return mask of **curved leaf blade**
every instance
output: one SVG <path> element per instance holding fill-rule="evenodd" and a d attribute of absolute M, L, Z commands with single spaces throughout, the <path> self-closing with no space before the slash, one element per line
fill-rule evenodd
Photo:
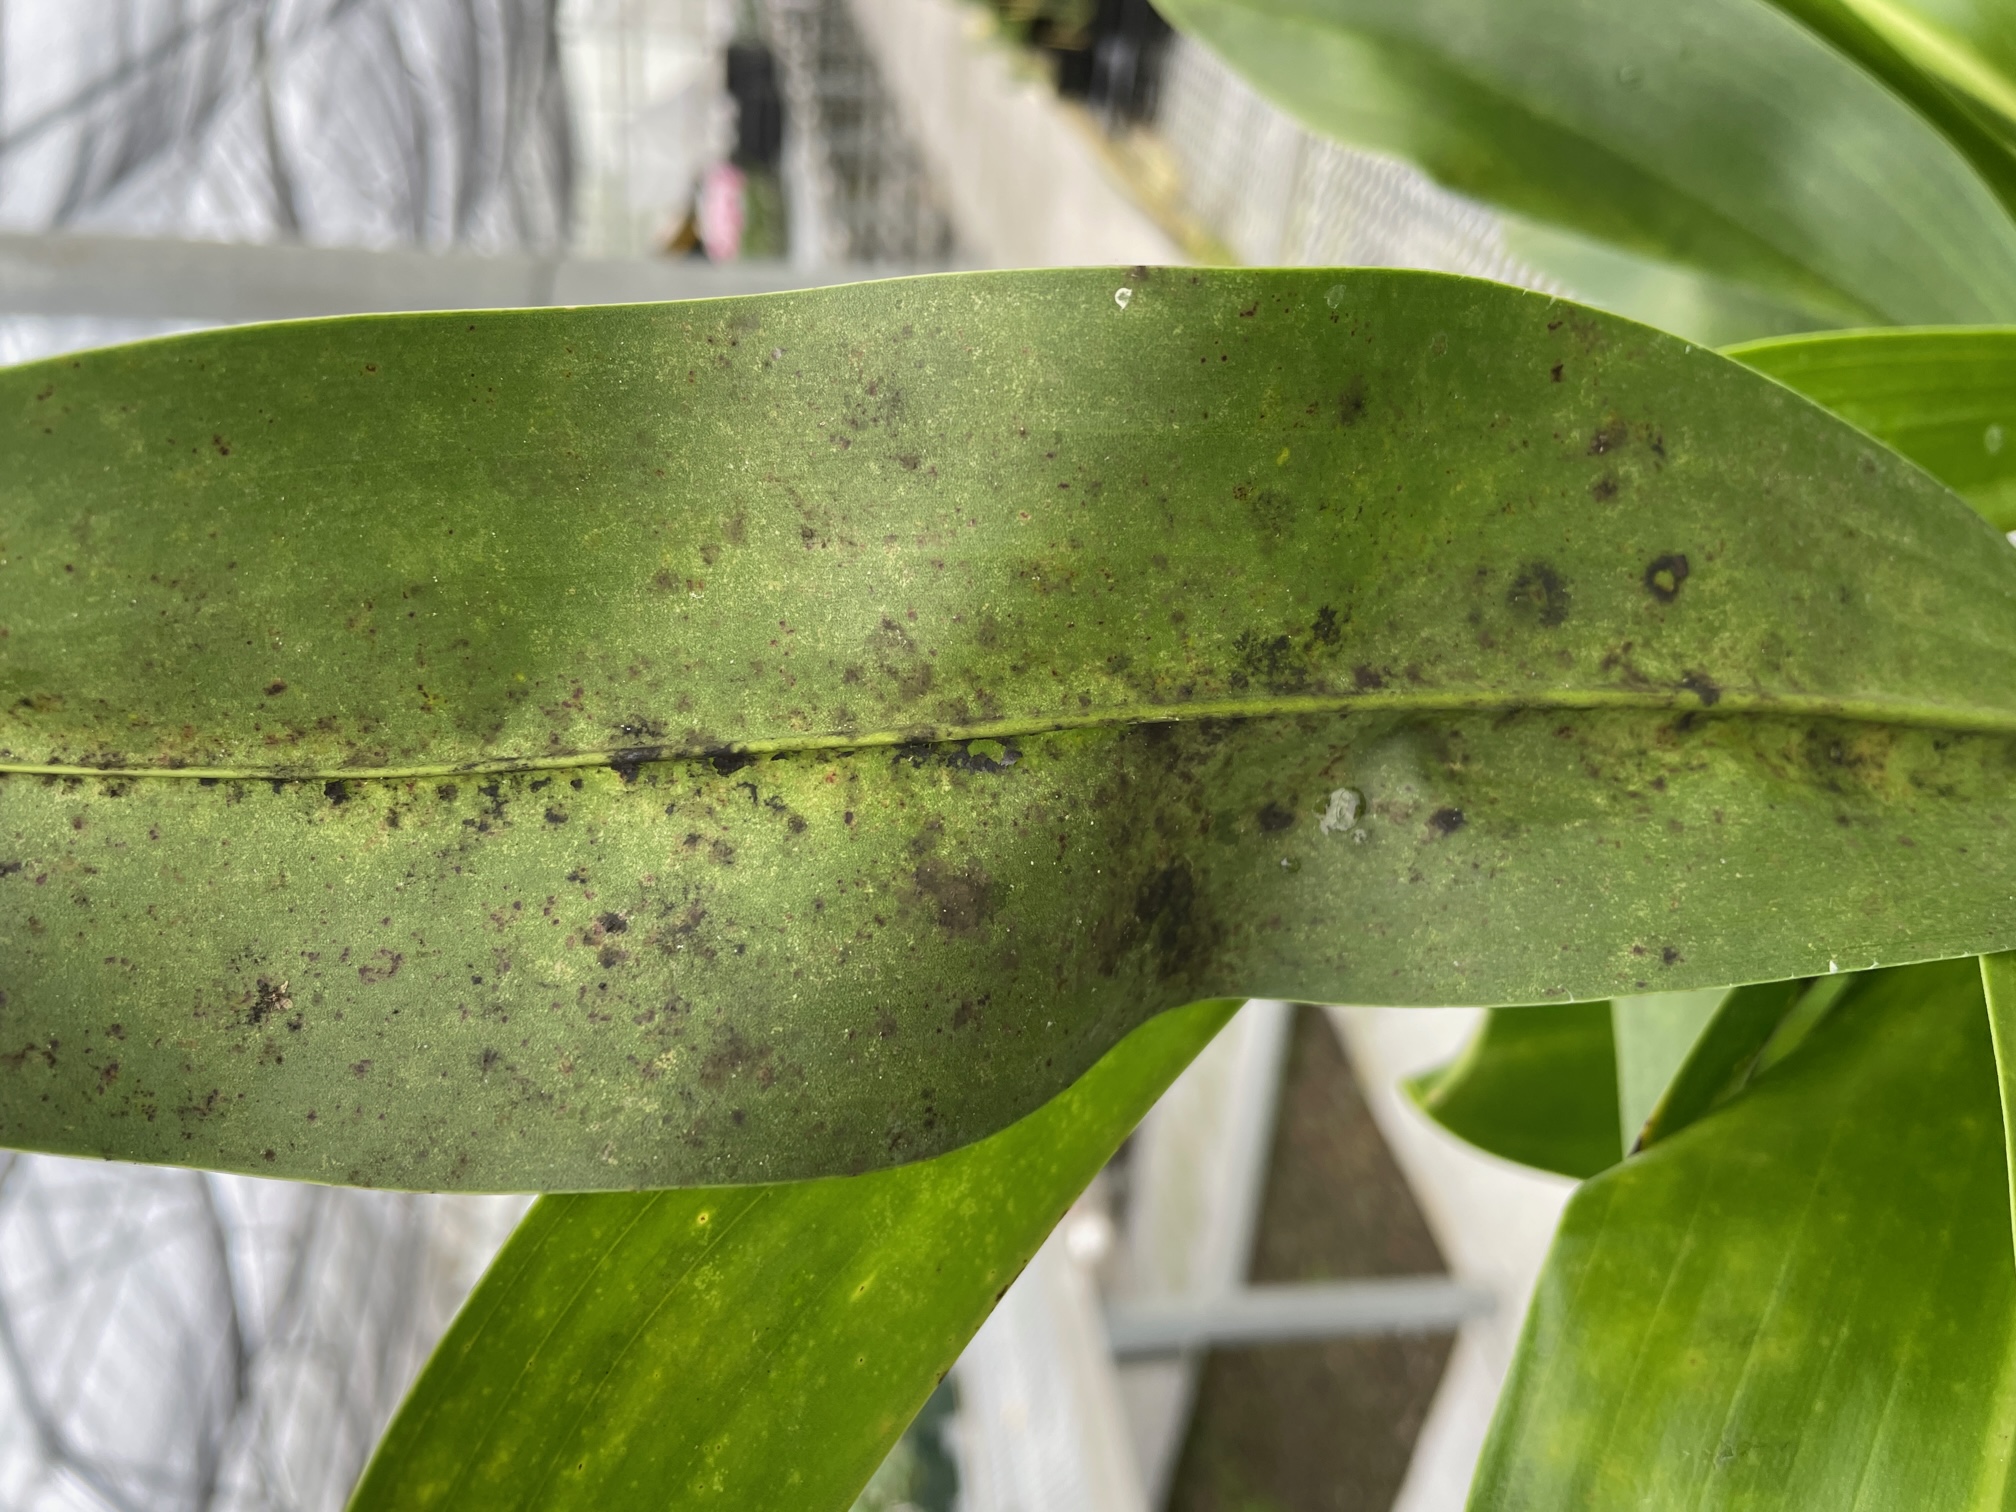
<path fill-rule="evenodd" d="M 1621 1160 L 1616 1059 L 1609 1003 L 1599 1002 L 1493 1009 L 1455 1062 L 1409 1081 L 1405 1090 L 1424 1113 L 1464 1141 L 1502 1158 L 1579 1179 L 1592 1176 Z"/>
<path fill-rule="evenodd" d="M 1633 1137 L 1633 1154 L 1673 1136 L 1740 1091 L 1757 1065 L 1758 1059 L 1808 984 L 1800 981 L 1743 986 L 1726 995 Z"/>
<path fill-rule="evenodd" d="M 433 1509 L 740 1507 L 846 1508 L 1021 1267 L 1163 1089 L 1238 1007 L 1213 1001 L 1157 1018 L 1134 1032 L 1062 1095 L 1007 1130 L 938 1159 L 857 1178 L 752 1187 L 542 1198 L 473 1293 L 384 1437 L 351 1503 L 352 1511 Z"/>
<path fill-rule="evenodd" d="M 1871 1505 L 2001 1506 L 2016 1405 L 2006 1386 L 2016 1348 L 2016 1299 L 2001 1118 L 1978 969 L 1971 959 L 1889 972 L 1856 984 L 1801 1050 L 1718 1111 L 1582 1187 L 1571 1201 L 1543 1275 L 1471 1495 L 1473 1508 L 1764 1505 L 1792 1509 Z"/>
<path fill-rule="evenodd" d="M 1856 15 L 1923 73 L 1978 106 L 1982 118 L 2007 139 L 2016 135 L 2016 25 L 2005 6 L 1990 0 L 1832 0 L 1835 5 Z"/>
<path fill-rule="evenodd" d="M 1894 447 L 1967 499 L 1998 529 L 2016 529 L 2016 330 L 2004 328 L 1951 328 L 1947 329 L 1850 331 L 1759 342 L 1732 347 L 1727 355 L 1787 385 Z"/>
<path fill-rule="evenodd" d="M 1687 992 L 1633 995 L 1612 1002 L 1613 1031 L 1617 1049 L 1617 1077 L 1622 1145 L 1626 1150 L 1634 1146 L 1646 1121 L 1695 1047 L 1728 994 L 1713 988 Z"/>
<path fill-rule="evenodd" d="M 1980 833 L 2010 805 L 2016 557 L 1994 532 L 1911 465 L 1766 379 L 1683 343 L 1546 298 L 1461 279 L 1405 273 L 1099 273 L 936 279 L 690 307 L 316 323 L 171 341 L 0 375 L 0 411 L 16 415 L 7 475 L 6 764 L 0 806 L 0 1138 L 13 1145 L 422 1189 L 650 1187 L 857 1172 L 954 1148 L 1025 1115 L 1156 1010 L 1232 991 L 1319 1001 L 1553 1002 L 1798 975 L 2015 944 Z M 510 522 L 571 542 L 498 570 Z M 665 554 L 708 586 L 667 596 Z M 766 386 L 789 381 L 821 407 L 787 410 Z M 45 429 L 96 465 L 57 466 Z M 190 460 L 187 421 L 225 438 Z"/>
<path fill-rule="evenodd" d="M 1413 160 L 1441 182 L 1522 217 L 1656 260 L 1691 267 L 1808 311 L 1812 325 L 2003 321 L 2016 312 L 2016 226 L 1972 163 L 1889 87 L 1802 25 L 1757 0 L 1697 0 L 1648 8 L 1603 0 L 1432 0 L 1175 0 L 1169 18 L 1216 50 L 1260 91 L 1318 131 Z"/>
<path fill-rule="evenodd" d="M 1803 23 L 1908 101 L 1964 155 L 2005 206 L 2016 205 L 2016 153 L 2012 153 L 2013 92 L 2003 64 L 2010 55 L 2006 22 L 1995 14 L 2000 6 L 1977 7 L 1964 0 L 1957 7 L 1933 0 L 1933 10 L 1969 10 L 1974 35 L 1965 37 L 1927 15 L 1926 8 L 1892 0 L 1771 0 L 1778 8 Z"/>

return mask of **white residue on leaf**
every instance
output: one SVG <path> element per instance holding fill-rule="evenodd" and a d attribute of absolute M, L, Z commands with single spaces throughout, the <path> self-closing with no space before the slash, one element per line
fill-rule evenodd
<path fill-rule="evenodd" d="M 1354 840 L 1364 841 L 1367 833 L 1356 824 L 1363 807 L 1363 797 L 1356 789 L 1341 787 L 1331 792 L 1326 810 L 1319 823 L 1319 831 L 1325 834 L 1349 833 Z"/>
<path fill-rule="evenodd" d="M 1116 305 L 1123 310 L 1128 306 L 1133 294 L 1133 289 L 1124 286 L 1116 290 L 1114 297 Z"/>

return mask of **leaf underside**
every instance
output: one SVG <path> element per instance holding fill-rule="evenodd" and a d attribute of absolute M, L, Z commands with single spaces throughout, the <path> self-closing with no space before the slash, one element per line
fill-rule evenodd
<path fill-rule="evenodd" d="M 1155 1011 L 1220 994 L 1402 1003 L 1555 1001 L 1804 975 L 2016 944 L 1996 897 L 2016 773 L 2016 603 L 2009 546 L 1919 470 L 1775 384 L 1711 353 L 1556 300 L 1439 274 L 1134 270 L 955 276 L 680 306 L 325 321 L 179 338 L 0 374 L 6 598 L 0 697 L 0 1140 L 27 1147 L 426 1189 L 649 1187 L 856 1172 L 956 1148 L 1029 1112 Z"/>

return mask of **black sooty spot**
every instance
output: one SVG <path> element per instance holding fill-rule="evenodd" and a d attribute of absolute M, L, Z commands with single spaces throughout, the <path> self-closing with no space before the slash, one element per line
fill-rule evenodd
<path fill-rule="evenodd" d="M 339 779 L 326 782 L 323 789 L 326 798 L 333 804 L 339 805 L 350 800 L 351 794 L 346 781 Z"/>
<path fill-rule="evenodd" d="M 1437 836 L 1445 837 L 1454 833 L 1465 825 L 1466 819 L 1462 810 L 1454 807 L 1446 807 L 1435 810 L 1429 817 L 1429 826 Z"/>
<path fill-rule="evenodd" d="M 1655 558 L 1646 568 L 1643 580 L 1645 586 L 1660 603 L 1671 603 L 1676 599 L 1690 572 L 1688 557 L 1679 553 L 1668 553 Z"/>
<path fill-rule="evenodd" d="M 1507 595 L 1508 605 L 1517 613 L 1531 617 L 1541 626 L 1551 628 L 1560 626 L 1568 618 L 1572 602 L 1572 595 L 1568 580 L 1547 562 L 1535 561 L 1525 565 L 1510 585 Z"/>
<path fill-rule="evenodd" d="M 1293 813 L 1276 802 L 1270 802 L 1258 811 L 1258 824 L 1264 832 L 1279 832 L 1292 826 L 1294 819 Z"/>

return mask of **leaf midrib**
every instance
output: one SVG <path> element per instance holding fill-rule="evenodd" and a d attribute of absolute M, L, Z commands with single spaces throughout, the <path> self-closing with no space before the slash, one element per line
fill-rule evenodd
<path fill-rule="evenodd" d="M 333 764 L 188 766 L 101 765 L 0 760 L 0 775 L 290 781 L 333 780 L 391 780 L 554 771 L 736 756 L 766 757 L 1012 739 L 1091 729 L 1206 721 L 1238 721 L 1354 712 L 1416 714 L 1513 714 L 1525 712 L 1678 713 L 1713 720 L 1752 718 L 1830 720 L 1962 734 L 2016 734 L 2016 708 L 1960 708 L 1902 700 L 1858 699 L 1720 691 L 1711 703 L 1693 693 L 1596 689 L 1508 697 L 1501 694 L 1391 691 L 1210 701 L 1181 705 L 1132 705 L 1075 716 L 1006 719 L 950 726 L 921 726 L 866 732 L 837 732 L 708 744 L 686 742 L 612 746 L 566 753 L 376 767 Z"/>

